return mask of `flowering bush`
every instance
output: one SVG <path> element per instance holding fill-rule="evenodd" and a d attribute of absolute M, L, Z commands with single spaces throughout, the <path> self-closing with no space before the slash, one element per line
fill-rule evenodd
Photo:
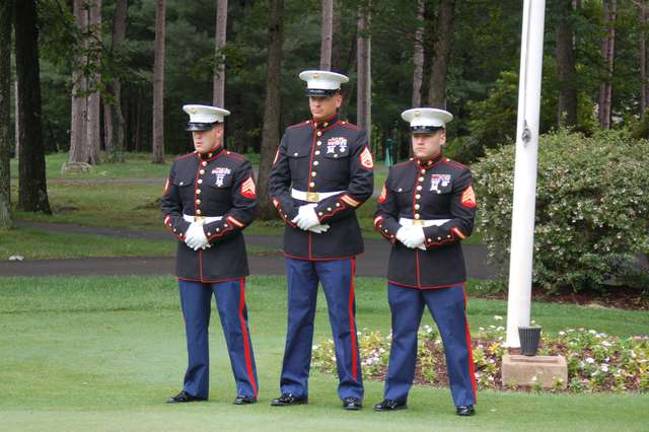
<path fill-rule="evenodd" d="M 623 392 L 628 391 L 649 392 L 649 336 L 622 338 L 610 336 L 591 329 L 565 329 L 552 337 L 543 333 L 538 355 L 561 355 L 565 357 L 568 365 L 568 387 L 566 391 L 577 393 L 588 392 Z M 504 389 L 501 379 L 502 356 L 508 352 L 504 346 L 505 328 L 499 325 L 491 325 L 486 328 L 479 328 L 479 336 L 473 340 L 473 357 L 476 381 L 479 389 Z M 426 325 L 419 332 L 417 365 L 415 376 L 415 383 L 442 386 L 448 385 L 442 341 L 434 329 Z M 391 335 L 383 336 L 380 332 L 364 330 L 358 333 L 362 369 L 365 379 L 383 380 L 388 366 Z M 336 365 L 333 341 L 329 339 L 321 344 L 313 347 L 313 365 L 324 372 L 336 374 Z M 558 387 L 551 391 L 560 391 Z M 503 318 L 496 316 L 497 321 Z"/>
<path fill-rule="evenodd" d="M 649 193 L 645 189 L 649 181 L 649 140 L 633 140 L 625 132 L 605 131 L 589 137 L 563 131 L 542 136 L 539 144 L 534 255 L 534 283 L 549 291 L 567 288 L 577 291 L 592 289 L 604 291 L 614 284 L 621 284 L 649 291 L 649 271 L 638 267 L 636 259 L 639 254 L 649 254 Z M 479 207 L 478 229 L 482 234 L 491 260 L 500 264 L 508 263 L 509 256 L 513 188 L 514 146 L 505 146 L 496 150 L 489 150 L 480 163 L 473 165 Z"/>

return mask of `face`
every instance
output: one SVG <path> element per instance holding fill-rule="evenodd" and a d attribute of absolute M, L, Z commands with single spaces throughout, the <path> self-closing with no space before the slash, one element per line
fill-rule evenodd
<path fill-rule="evenodd" d="M 309 107 L 312 115 L 315 120 L 318 121 L 327 119 L 335 115 L 342 103 L 342 95 L 338 93 L 331 96 L 309 96 Z"/>
<path fill-rule="evenodd" d="M 418 159 L 423 160 L 429 160 L 438 155 L 441 151 L 441 146 L 446 142 L 446 136 L 444 128 L 433 133 L 423 134 L 412 134 L 412 147 L 414 156 Z"/>
<path fill-rule="evenodd" d="M 218 124 L 212 129 L 205 131 L 193 131 L 192 134 L 195 150 L 202 154 L 211 152 L 221 146 L 223 131 L 223 124 Z"/>

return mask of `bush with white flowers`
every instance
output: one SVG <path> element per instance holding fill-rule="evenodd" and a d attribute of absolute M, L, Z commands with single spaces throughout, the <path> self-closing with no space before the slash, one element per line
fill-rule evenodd
<path fill-rule="evenodd" d="M 534 244 L 534 285 L 549 291 L 568 289 L 575 291 L 589 290 L 606 291 L 620 285 L 630 286 L 649 294 L 649 271 L 638 264 L 638 257 L 649 255 L 649 145 L 649 141 L 633 139 L 626 131 L 602 131 L 590 137 L 564 131 L 541 136 L 538 155 L 538 171 Z M 485 157 L 472 167 L 479 206 L 478 228 L 488 249 L 490 259 L 495 263 L 506 264 L 509 258 L 515 150 L 511 144 L 488 152 Z"/>

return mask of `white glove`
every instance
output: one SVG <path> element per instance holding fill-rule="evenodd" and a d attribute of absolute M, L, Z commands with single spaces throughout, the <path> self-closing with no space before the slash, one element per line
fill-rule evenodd
<path fill-rule="evenodd" d="M 193 222 L 188 229 L 185 234 L 185 244 L 196 252 L 199 249 L 204 249 L 211 246 L 204 232 L 202 224 L 200 224 Z"/>
<path fill-rule="evenodd" d="M 326 224 L 318 224 L 308 229 L 308 230 L 317 234 L 323 233 L 327 231 L 330 227 L 330 225 Z"/>
<path fill-rule="evenodd" d="M 396 237 L 398 241 L 405 245 L 405 240 L 407 237 L 407 232 L 409 228 L 410 227 L 407 227 L 401 226 L 396 233 Z"/>
<path fill-rule="evenodd" d="M 417 248 L 421 248 L 425 240 L 425 236 L 423 230 L 420 226 L 413 226 L 409 227 L 404 227 L 400 228 L 397 232 L 397 239 L 403 243 L 407 247 L 412 249 Z"/>
<path fill-rule="evenodd" d="M 293 223 L 297 224 L 300 229 L 304 230 L 308 230 L 313 227 L 320 224 L 320 222 L 316 214 L 315 209 L 317 204 L 311 203 L 312 204 L 303 205 L 299 207 L 298 214 L 292 221 Z"/>

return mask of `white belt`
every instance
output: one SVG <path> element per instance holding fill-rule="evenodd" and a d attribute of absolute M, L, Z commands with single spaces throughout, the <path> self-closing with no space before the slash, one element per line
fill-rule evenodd
<path fill-rule="evenodd" d="M 192 216 L 184 214 L 183 215 L 183 219 L 188 222 L 196 222 L 202 224 L 206 224 L 222 220 L 224 218 L 221 216 L 214 217 L 200 216 Z"/>
<path fill-rule="evenodd" d="M 299 200 L 308 202 L 315 203 L 319 202 L 327 198 L 343 193 L 345 191 L 323 192 L 309 192 L 301 191 L 291 188 L 291 197 Z"/>
<path fill-rule="evenodd" d="M 415 219 L 403 218 L 403 217 L 399 219 L 399 224 L 402 226 L 411 226 L 416 225 L 425 227 L 436 226 L 440 226 L 452 219 L 430 219 L 432 220 Z"/>

